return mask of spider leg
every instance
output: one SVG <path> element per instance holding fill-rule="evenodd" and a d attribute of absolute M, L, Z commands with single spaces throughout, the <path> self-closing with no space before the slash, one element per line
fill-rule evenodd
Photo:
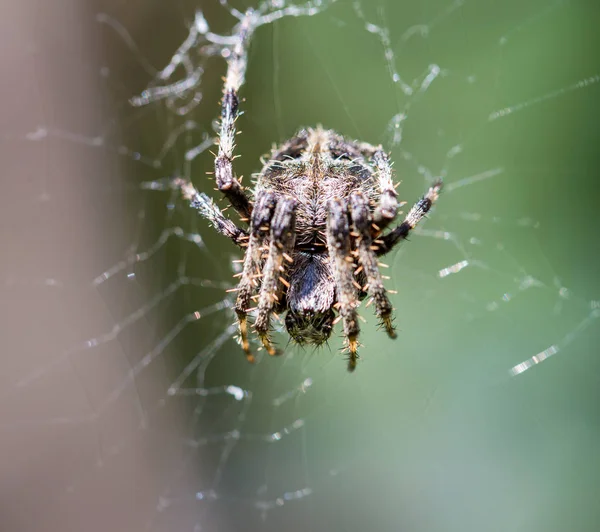
<path fill-rule="evenodd" d="M 181 189 L 183 197 L 189 201 L 191 207 L 195 209 L 199 214 L 208 220 L 219 233 L 229 238 L 238 246 L 243 247 L 247 244 L 248 236 L 247 232 L 239 228 L 230 220 L 225 217 L 221 211 L 207 195 L 196 190 L 191 183 L 180 178 L 174 179 L 174 184 Z"/>
<path fill-rule="evenodd" d="M 335 282 L 340 314 L 343 321 L 344 334 L 347 338 L 350 355 L 348 366 L 349 371 L 353 371 L 356 367 L 358 343 L 357 339 L 360 329 L 358 322 L 357 309 L 359 303 L 358 298 L 358 292 L 353 275 L 354 269 L 351 253 L 351 242 L 346 202 L 339 199 L 334 199 L 329 202 L 329 209 L 327 223 L 327 246 L 332 262 L 333 277 Z"/>
<path fill-rule="evenodd" d="M 371 216 L 367 200 L 361 192 L 354 192 L 350 198 L 350 210 L 352 222 L 355 230 L 358 235 L 356 243 L 359 261 L 367 280 L 367 292 L 374 302 L 376 313 L 391 338 L 395 338 L 396 334 L 392 322 L 392 306 L 387 296 L 386 292 L 378 266 L 371 235 Z"/>
<path fill-rule="evenodd" d="M 437 200 L 442 187 L 442 181 L 436 181 L 422 198 L 415 203 L 402 223 L 387 234 L 381 237 L 379 247 L 376 252 L 377 256 L 384 255 L 394 248 L 396 244 L 405 239 L 415 227 L 425 216 L 430 210 Z"/>
<path fill-rule="evenodd" d="M 251 31 L 251 27 L 246 27 L 252 21 L 243 21 L 235 43 L 229 50 L 228 65 L 223 92 L 220 129 L 218 145 L 218 154 L 215 160 L 215 174 L 217 186 L 241 217 L 249 220 L 252 210 L 252 206 L 249 199 L 240 183 L 234 174 L 232 165 L 236 131 L 235 124 L 238 114 L 239 101 L 238 92 L 244 81 L 247 62 L 247 49 Z"/>
<path fill-rule="evenodd" d="M 397 213 L 398 207 L 397 195 L 392 178 L 392 168 L 387 154 L 379 147 L 373 155 L 373 161 L 377 168 L 377 175 L 379 191 L 379 201 L 372 217 L 372 223 L 376 225 L 376 234 L 380 234 L 395 218 Z"/>
<path fill-rule="evenodd" d="M 376 177 L 378 190 L 379 200 L 372 217 L 372 222 L 375 226 L 373 231 L 371 231 L 373 235 L 378 235 L 395 219 L 398 209 L 397 195 L 392 177 L 392 166 L 388 156 L 381 146 L 375 147 L 367 143 L 360 143 L 359 148 L 360 154 L 364 157 L 369 158 L 376 168 Z"/>
<path fill-rule="evenodd" d="M 247 314 L 251 298 L 259 283 L 256 278 L 260 276 L 262 262 L 262 247 L 269 230 L 269 226 L 275 209 L 276 199 L 275 194 L 268 192 L 259 193 L 251 218 L 250 234 L 240 282 L 238 286 L 238 294 L 235 305 L 235 310 L 238 318 L 242 347 L 249 362 L 254 362 L 254 357 L 251 351 L 248 336 Z"/>
<path fill-rule="evenodd" d="M 268 257 L 264 268 L 258 306 L 258 312 L 255 324 L 255 328 L 265 348 L 271 356 L 278 353 L 271 343 L 268 335 L 269 331 L 271 314 L 282 293 L 282 277 L 285 271 L 284 267 L 286 258 L 292 253 L 295 241 L 295 218 L 297 201 L 292 198 L 279 198 L 271 223 L 269 251 Z"/>

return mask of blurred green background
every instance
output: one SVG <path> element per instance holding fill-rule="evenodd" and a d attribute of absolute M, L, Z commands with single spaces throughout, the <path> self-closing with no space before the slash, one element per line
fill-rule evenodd
<path fill-rule="evenodd" d="M 326 349 L 315 352 L 289 346 L 284 356 L 248 366 L 237 343 L 226 334 L 213 359 L 191 373 L 182 388 L 212 390 L 171 396 L 168 389 L 202 350 L 211 346 L 234 320 L 229 312 L 209 313 L 177 329 L 190 313 L 224 302 L 224 285 L 233 283 L 231 261 L 240 254 L 169 191 L 150 191 L 142 184 L 178 175 L 189 176 L 197 187 L 217 197 L 206 174 L 213 162 L 208 151 L 188 163 L 184 154 L 212 131 L 226 65 L 219 57 L 207 60 L 202 80 L 203 102 L 188 116 L 176 116 L 160 104 L 134 109 L 127 102 L 152 80 L 144 61 L 161 69 L 184 40 L 196 9 L 202 9 L 214 32 L 227 34 L 235 21 L 216 0 L 134 1 L 98 0 L 85 6 L 87 23 L 102 11 L 119 25 L 99 24 L 89 38 L 99 63 L 111 72 L 98 84 L 107 100 L 84 104 L 114 118 L 102 133 L 108 144 L 128 147 L 114 164 L 114 174 L 124 176 L 117 185 L 94 181 L 99 196 L 109 196 L 111 208 L 93 213 L 97 225 L 123 241 L 94 254 L 96 276 L 129 254 L 155 250 L 127 266 L 136 284 L 116 275 L 98 288 L 114 325 L 125 325 L 117 340 L 131 368 L 147 353 L 154 355 L 151 366 L 167 383 L 149 400 L 139 375 L 124 387 L 135 394 L 149 418 L 130 441 L 127 429 L 114 448 L 102 441 L 108 463 L 134 440 L 149 450 L 162 480 L 146 505 L 122 504 L 133 511 L 128 522 L 116 516 L 112 529 L 167 530 L 508 532 L 595 531 L 600 528 L 599 383 L 600 314 L 598 142 L 600 130 L 600 8 L 591 1 L 357 1 L 368 21 L 387 31 L 393 62 L 388 61 L 380 35 L 367 29 L 349 1 L 341 0 L 318 16 L 285 19 L 259 29 L 252 44 L 239 124 L 237 172 L 247 178 L 259 169 L 259 157 L 301 127 L 317 124 L 390 149 L 402 199 L 412 204 L 435 176 L 444 177 L 446 189 L 424 228 L 387 259 L 400 337 L 393 342 L 378 330 L 370 309 L 363 309 L 361 362 L 355 374 L 348 374 L 337 336 Z M 201 233 L 204 250 L 179 237 L 155 246 L 174 226 Z M 77 50 L 62 43 L 71 61 L 66 71 L 96 79 L 99 69 L 78 63 Z M 84 373 L 85 359 L 78 362 L 79 387 L 93 397 L 95 373 Z M 515 376 L 511 369 L 545 351 L 554 356 Z M 62 484 L 93 502 L 96 495 L 68 477 Z M 392 117 L 405 113 L 400 144 L 393 144 Z M 408 97 L 392 79 L 393 68 L 416 93 Z M 248 391 L 242 402 L 221 391 L 230 384 Z M 420 81 L 435 64 L 441 72 L 424 91 Z M 130 327 L 125 318 L 133 313 L 143 315 L 143 324 Z M 445 269 L 463 262 L 463 270 L 446 276 Z M 189 276 L 207 282 L 172 285 Z M 36 18 L 39 27 L 52 28 L 53 20 Z M 66 497 L 54 508 L 75 509 Z M 94 417 L 93 427 L 100 435 L 105 428 Z M 279 345 L 287 345 L 285 334 L 276 334 Z M 231 3 L 243 11 L 252 3 Z M 189 120 L 196 125 L 179 135 Z M 160 160 L 160 168 L 142 162 Z"/>

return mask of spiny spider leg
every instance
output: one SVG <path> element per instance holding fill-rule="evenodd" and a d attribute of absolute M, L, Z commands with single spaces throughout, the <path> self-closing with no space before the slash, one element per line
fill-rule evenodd
<path fill-rule="evenodd" d="M 343 321 L 344 334 L 347 338 L 350 355 L 348 366 L 348 371 L 353 371 L 356 367 L 358 343 L 357 339 L 360 330 L 356 308 L 358 307 L 358 291 L 355 285 L 353 260 L 351 254 L 351 243 L 346 202 L 339 199 L 334 199 L 329 202 L 329 209 L 327 221 L 327 246 L 332 262 L 333 275 L 336 287 L 337 299 L 340 306 L 339 310 Z"/>
<path fill-rule="evenodd" d="M 422 198 L 415 203 L 402 223 L 387 234 L 379 238 L 381 242 L 376 252 L 377 256 L 384 255 L 393 249 L 397 243 L 407 238 L 410 232 L 425 216 L 430 210 L 437 200 L 443 184 L 442 181 L 436 181 Z"/>
<path fill-rule="evenodd" d="M 279 301 L 282 294 L 282 277 L 285 272 L 286 255 L 289 258 L 293 250 L 295 241 L 295 221 L 297 201 L 289 197 L 284 198 L 278 198 L 276 207 L 271 223 L 269 251 L 268 257 L 264 267 L 258 307 L 258 312 L 255 324 L 255 328 L 265 348 L 270 355 L 278 354 L 269 338 L 270 318 L 274 308 Z"/>
<path fill-rule="evenodd" d="M 269 230 L 270 223 L 275 209 L 276 201 L 275 193 L 267 192 L 259 193 L 251 218 L 250 234 L 240 282 L 238 286 L 238 294 L 235 305 L 235 310 L 238 318 L 242 347 L 247 358 L 251 363 L 255 360 L 250 348 L 248 337 L 247 313 L 252 295 L 259 284 L 254 276 L 259 276 L 262 262 L 262 247 Z"/>
<path fill-rule="evenodd" d="M 248 240 L 248 236 L 247 232 L 237 226 L 230 220 L 225 217 L 221 211 L 207 195 L 196 190 L 191 183 L 180 178 L 176 178 L 173 182 L 175 186 L 181 189 L 183 197 L 189 201 L 191 207 L 195 209 L 199 214 L 208 220 L 219 233 L 229 238 L 236 244 L 241 247 L 245 246 Z"/>
<path fill-rule="evenodd" d="M 242 218 L 249 219 L 252 211 L 252 206 L 249 199 L 240 183 L 234 175 L 232 165 L 236 131 L 235 124 L 238 114 L 239 101 L 238 92 L 244 81 L 247 62 L 247 50 L 252 30 L 252 19 L 249 17 L 242 20 L 235 44 L 229 50 L 228 65 L 223 92 L 218 154 L 215 160 L 215 175 L 218 188 L 225 196 Z"/>
<path fill-rule="evenodd" d="M 397 195 L 392 178 L 392 168 L 388 157 L 384 150 L 379 147 L 372 155 L 373 161 L 377 168 L 377 176 L 379 192 L 379 202 L 373 214 L 372 223 L 376 225 L 374 233 L 379 235 L 395 218 L 397 213 L 398 207 Z"/>
<path fill-rule="evenodd" d="M 356 241 L 359 263 L 362 267 L 367 281 L 367 292 L 374 302 L 376 313 L 391 338 L 395 338 L 396 334 L 391 320 L 393 308 L 386 294 L 386 290 L 383 284 L 372 242 L 371 231 L 371 216 L 366 198 L 361 192 L 354 192 L 350 198 L 350 212 L 353 225 L 358 236 Z"/>

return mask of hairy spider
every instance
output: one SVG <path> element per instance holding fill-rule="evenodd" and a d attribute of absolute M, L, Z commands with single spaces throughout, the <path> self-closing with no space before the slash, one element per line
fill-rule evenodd
<path fill-rule="evenodd" d="M 271 316 L 286 311 L 285 326 L 291 338 L 298 343 L 319 345 L 328 340 L 335 324 L 341 319 L 349 355 L 348 370 L 356 368 L 359 328 L 357 309 L 359 302 L 368 295 L 383 326 L 391 338 L 397 337 L 392 322 L 392 307 L 383 284 L 377 257 L 388 252 L 404 239 L 436 202 L 442 185 L 441 181 L 433 183 L 425 195 L 415 203 L 402 223 L 384 233 L 395 218 L 399 207 L 389 159 L 381 147 L 349 140 L 334 132 L 320 127 L 303 129 L 281 146 L 274 149 L 259 174 L 252 192 L 243 188 L 233 172 L 235 122 L 238 115 L 238 91 L 244 81 L 247 43 L 252 29 L 250 17 L 241 21 L 236 44 L 229 49 L 228 66 L 223 93 L 218 153 L 215 159 L 215 175 L 218 188 L 244 221 L 249 223 L 248 230 L 240 228 L 227 218 L 205 194 L 197 192 L 190 183 L 178 178 L 176 184 L 197 211 L 211 222 L 217 230 L 246 251 L 235 305 L 242 347 L 248 360 L 254 362 L 248 336 L 247 315 L 254 300 L 258 300 L 254 328 L 269 355 L 278 354 L 269 337 Z"/>

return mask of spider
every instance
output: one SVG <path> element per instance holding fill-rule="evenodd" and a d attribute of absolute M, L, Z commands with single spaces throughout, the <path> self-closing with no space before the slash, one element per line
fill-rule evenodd
<path fill-rule="evenodd" d="M 357 365 L 359 328 L 357 308 L 361 300 L 369 295 L 376 314 L 391 339 L 397 337 L 392 321 L 393 308 L 387 296 L 379 269 L 378 257 L 387 253 L 408 236 L 410 232 L 427 213 L 438 198 L 442 185 L 441 181 L 434 182 L 424 196 L 414 204 L 401 224 L 384 233 L 395 219 L 399 207 L 389 159 L 382 147 L 347 139 L 333 131 L 320 127 L 303 129 L 285 143 L 274 149 L 258 175 L 252 192 L 243 188 L 233 171 L 235 124 L 239 111 L 238 91 L 244 80 L 246 65 L 246 47 L 252 28 L 241 22 L 237 43 L 228 50 L 228 67 L 223 92 L 218 152 L 215 158 L 215 176 L 218 189 L 249 227 L 243 229 L 234 224 L 205 194 L 197 192 L 191 183 L 179 178 L 175 182 L 191 205 L 221 233 L 246 251 L 235 304 L 242 348 L 249 362 L 256 361 L 250 346 L 247 317 L 253 300 L 257 301 L 254 329 L 269 355 L 279 354 L 270 339 L 270 317 L 286 311 L 285 325 L 291 339 L 300 344 L 320 345 L 327 341 L 335 324 L 341 319 L 348 355 L 348 370 L 353 371 Z"/>

